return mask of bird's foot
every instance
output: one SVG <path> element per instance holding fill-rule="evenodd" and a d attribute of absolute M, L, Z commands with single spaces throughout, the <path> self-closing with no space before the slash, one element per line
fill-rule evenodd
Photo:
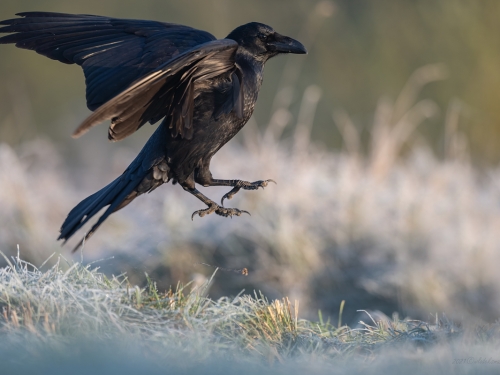
<path fill-rule="evenodd" d="M 226 217 L 239 216 L 243 213 L 250 215 L 248 211 L 236 209 L 237 208 L 227 208 L 220 206 L 213 201 L 208 208 L 195 211 L 192 215 L 192 221 L 196 215 L 203 217 L 210 214 L 215 212 L 217 215 Z"/>
<path fill-rule="evenodd" d="M 241 181 L 241 180 L 235 185 L 233 189 L 223 196 L 221 200 L 221 202 L 222 206 L 225 199 L 231 200 L 234 195 L 240 191 L 240 189 L 249 190 L 257 190 L 258 188 L 262 188 L 266 187 L 269 183 L 270 182 L 276 183 L 274 180 L 270 179 L 266 180 L 261 180 L 253 182 Z"/>

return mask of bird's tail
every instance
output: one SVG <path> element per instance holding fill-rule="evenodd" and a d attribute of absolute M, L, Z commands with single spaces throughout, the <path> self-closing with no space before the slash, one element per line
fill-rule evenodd
<path fill-rule="evenodd" d="M 93 234 L 107 217 L 116 211 L 124 207 L 139 195 L 153 190 L 169 180 L 169 168 L 165 160 L 165 154 L 161 145 L 162 137 L 163 125 L 156 131 L 136 158 L 122 175 L 100 190 L 86 198 L 70 211 L 61 228 L 58 240 L 64 240 L 63 244 L 78 230 L 103 208 L 109 206 L 103 214 L 87 233 L 73 250 L 74 253 L 83 243 L 87 239 Z"/>

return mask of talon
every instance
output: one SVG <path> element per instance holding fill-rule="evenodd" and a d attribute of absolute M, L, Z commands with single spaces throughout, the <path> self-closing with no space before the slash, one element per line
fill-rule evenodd
<path fill-rule="evenodd" d="M 198 210 L 194 212 L 193 211 L 192 217 L 192 221 L 194 221 L 194 217 L 197 215 L 201 217 L 203 217 L 205 214 L 204 210 Z"/>
<path fill-rule="evenodd" d="M 225 217 L 241 216 L 242 213 L 250 214 L 248 211 L 236 209 L 237 208 L 225 208 L 222 206 L 220 206 L 215 203 L 212 203 L 208 208 L 196 211 L 192 214 L 192 220 L 194 220 L 194 216 L 198 215 L 201 217 L 205 217 L 203 216 L 208 215 L 215 212 L 217 215 Z"/>
<path fill-rule="evenodd" d="M 215 211 L 218 215 L 232 218 L 234 216 L 241 216 L 242 213 L 246 213 L 250 215 L 249 212 L 245 211 L 246 210 L 241 210 L 233 208 L 226 208 L 220 207 L 219 209 Z"/>
<path fill-rule="evenodd" d="M 230 199 L 228 196 L 228 194 L 226 194 L 222 197 L 221 201 L 221 205 L 224 206 L 224 200 L 226 199 Z"/>
<path fill-rule="evenodd" d="M 193 221 L 195 216 L 197 215 L 201 217 L 203 217 L 208 214 L 210 214 L 216 211 L 219 207 L 219 206 L 214 203 L 213 204 L 208 207 L 208 208 L 195 211 L 192 215 L 192 221 Z"/>
<path fill-rule="evenodd" d="M 269 179 L 267 180 L 261 180 L 253 182 L 239 181 L 237 183 L 231 191 L 230 191 L 221 198 L 221 203 L 222 207 L 224 204 L 224 200 L 227 199 L 229 200 L 233 198 L 233 196 L 237 193 L 242 189 L 247 190 L 257 190 L 260 188 L 265 189 L 263 188 L 267 187 L 269 182 L 274 182 L 272 183 L 277 184 L 276 181 L 272 180 L 273 179 Z"/>
<path fill-rule="evenodd" d="M 223 205 L 224 199 L 228 199 L 228 200 L 232 199 L 232 197 L 241 189 L 238 187 L 236 187 L 234 188 L 222 197 L 221 202 L 222 207 Z"/>

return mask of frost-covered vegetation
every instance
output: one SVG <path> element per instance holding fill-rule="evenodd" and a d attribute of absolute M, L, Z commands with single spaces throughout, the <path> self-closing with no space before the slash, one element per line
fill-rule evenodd
<path fill-rule="evenodd" d="M 404 367 L 407 372 L 452 373 L 494 372 L 498 366 L 499 325 L 478 325 L 467 329 L 455 327 L 443 316 L 430 323 L 405 319 L 378 319 L 367 313 L 357 328 L 350 328 L 338 322 L 323 321 L 321 315 L 315 322 L 299 318 L 299 302 L 286 299 L 270 301 L 259 294 L 213 300 L 207 297 L 209 282 L 197 287 L 179 284 L 165 292 L 159 292 L 151 279 L 145 289 L 130 285 L 125 277 L 109 278 L 90 266 L 85 267 L 78 263 L 70 264 L 59 258 L 56 265 L 43 271 L 14 256 L 5 268 L 0 269 L 0 319 L 2 338 L 0 354 L 3 373 L 23 374 L 32 372 L 52 374 L 56 371 L 76 373 L 159 373 L 234 373 L 326 373 L 398 373 Z"/>

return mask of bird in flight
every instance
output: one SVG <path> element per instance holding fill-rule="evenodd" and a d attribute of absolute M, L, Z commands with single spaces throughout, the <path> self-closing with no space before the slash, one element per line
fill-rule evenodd
<path fill-rule="evenodd" d="M 66 241 L 104 207 L 109 206 L 73 251 L 93 234 L 109 215 L 127 205 L 139 195 L 149 192 L 170 181 L 180 184 L 182 188 L 202 201 L 208 207 L 192 213 L 201 217 L 213 213 L 226 217 L 239 216 L 247 211 L 224 207 L 224 199 L 231 199 L 239 190 L 255 190 L 265 186 L 273 180 L 247 181 L 214 179 L 210 171 L 210 159 L 225 144 L 239 132 L 252 115 L 263 78 L 263 69 L 267 60 L 279 54 L 306 54 L 306 50 L 300 42 L 276 32 L 269 26 L 254 21 L 238 27 L 223 39 L 216 39 L 212 34 L 186 26 L 155 21 L 120 19 L 101 16 L 38 12 L 18 13 L 19 18 L 0 21 L 0 32 L 9 34 L 0 38 L 0 44 L 13 44 L 67 64 L 76 64 L 82 67 L 85 75 L 87 107 L 94 112 L 78 126 L 72 136 L 79 137 L 94 126 L 106 120 L 111 120 L 107 137 L 112 141 L 119 141 L 132 134 L 146 123 L 161 123 L 143 148 L 122 175 L 100 190 L 86 198 L 70 211 L 61 228 L 59 239 Z M 232 188 L 222 199 L 220 205 L 204 195 L 196 188 L 196 183 L 205 186 L 227 186 Z"/>

